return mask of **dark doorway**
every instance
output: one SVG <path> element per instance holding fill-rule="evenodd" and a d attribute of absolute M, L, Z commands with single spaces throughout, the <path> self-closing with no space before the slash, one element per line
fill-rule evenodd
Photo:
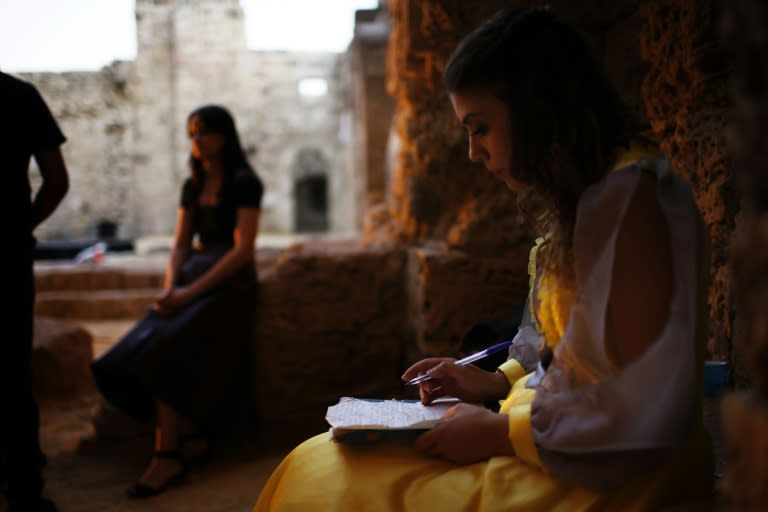
<path fill-rule="evenodd" d="M 323 232 L 328 230 L 328 225 L 327 214 L 328 210 L 327 197 L 327 181 L 325 176 L 318 175 L 304 177 L 296 181 L 294 194 L 295 204 L 295 230 L 298 232 Z"/>
<path fill-rule="evenodd" d="M 299 232 L 324 232 L 329 230 L 328 212 L 329 208 L 328 199 L 328 163 L 321 151 L 315 148 L 304 148 L 298 152 L 294 161 L 292 173 L 294 182 L 293 198 L 294 202 L 294 231 Z"/>

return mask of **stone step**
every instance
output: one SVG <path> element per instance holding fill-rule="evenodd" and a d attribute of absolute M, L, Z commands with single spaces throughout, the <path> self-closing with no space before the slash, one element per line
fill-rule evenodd
<path fill-rule="evenodd" d="M 53 399 L 95 391 L 90 370 L 90 364 L 93 358 L 92 335 L 83 327 L 74 322 L 37 315 L 34 320 L 34 335 L 31 362 L 33 370 L 33 383 L 37 396 L 42 399 Z"/>
<path fill-rule="evenodd" d="M 82 291 L 104 290 L 162 288 L 164 270 L 157 268 L 124 268 L 108 267 L 104 268 L 96 267 L 89 268 L 71 267 L 44 267 L 35 269 L 36 288 L 38 292 L 75 290 Z"/>
<path fill-rule="evenodd" d="M 35 313 L 56 318 L 73 319 L 137 319 L 144 314 L 147 308 L 156 298 L 161 291 L 160 287 L 134 288 L 85 291 L 81 290 L 61 289 L 54 291 L 38 291 L 36 296 Z"/>

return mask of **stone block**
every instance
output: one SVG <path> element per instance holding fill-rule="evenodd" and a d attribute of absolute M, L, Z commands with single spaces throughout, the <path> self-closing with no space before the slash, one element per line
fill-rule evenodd
<path fill-rule="evenodd" d="M 38 264 L 35 269 L 36 290 L 39 292 L 72 290 L 87 291 L 132 288 L 162 288 L 164 269 L 148 266 L 144 268 L 132 268 L 128 266 L 105 266 L 66 264 L 61 264 L 50 266 Z"/>
<path fill-rule="evenodd" d="M 36 268 L 36 287 L 38 291 L 70 289 L 87 290 L 110 288 L 117 288 L 120 283 L 120 272 L 116 270 L 108 270 L 94 266 L 79 267 L 71 265 L 63 265 L 58 267 L 44 268 Z"/>
<path fill-rule="evenodd" d="M 399 377 L 403 369 L 403 354 L 409 338 L 405 317 L 405 250 L 392 246 L 372 247 L 360 242 L 336 242 L 324 244 L 315 241 L 311 246 L 295 246 L 283 253 L 268 270 L 261 273 L 261 300 L 258 313 L 257 334 L 254 341 L 254 384 L 260 417 L 270 419 L 332 404 L 342 395 L 384 397 L 401 388 Z"/>
<path fill-rule="evenodd" d="M 510 251 L 503 256 L 486 256 L 472 255 L 456 250 L 444 250 L 440 248 L 418 248 L 408 251 L 408 278 L 410 305 L 409 318 L 416 337 L 415 345 L 419 353 L 413 355 L 417 358 L 428 355 L 441 356 L 457 356 L 462 336 L 477 322 L 506 318 L 516 306 L 526 301 L 528 290 L 528 280 L 527 265 L 531 244 L 521 244 L 516 250 Z"/>
<path fill-rule="evenodd" d="M 768 487 L 764 484 L 768 468 L 768 404 L 755 395 L 748 393 L 734 393 L 726 396 L 722 402 L 726 445 L 726 469 L 724 477 L 719 483 L 718 490 L 722 502 L 721 510 L 728 511 L 763 510 L 768 502 Z"/>
<path fill-rule="evenodd" d="M 149 306 L 156 298 L 160 290 L 155 288 L 145 289 L 127 289 L 117 288 L 112 290 L 82 291 L 49 291 L 37 293 L 35 308 L 36 314 L 60 318 L 95 319 L 115 319 L 138 318 L 144 314 Z"/>
<path fill-rule="evenodd" d="M 158 290 L 162 289 L 164 280 L 164 270 L 131 270 L 129 269 L 123 272 L 121 283 L 121 288 L 135 289 L 142 288 L 153 288 Z"/>
<path fill-rule="evenodd" d="M 56 398 L 93 390 L 94 386 L 90 370 L 90 364 L 93 358 L 92 335 L 82 327 L 67 321 L 43 316 L 36 316 L 34 322 L 34 336 L 32 357 L 33 379 L 34 388 L 39 397 L 43 398 L 47 397 Z"/>

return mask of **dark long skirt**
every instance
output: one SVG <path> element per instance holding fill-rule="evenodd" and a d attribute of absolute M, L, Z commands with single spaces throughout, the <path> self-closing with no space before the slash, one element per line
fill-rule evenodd
<path fill-rule="evenodd" d="M 149 420 L 155 414 L 155 400 L 165 402 L 178 413 L 211 430 L 236 419 L 250 386 L 248 374 L 257 293 L 254 269 L 249 266 L 224 284 L 172 315 L 163 315 L 150 308 L 139 322 L 105 354 L 92 363 L 91 367 L 98 389 L 111 404 L 141 421 Z M 211 265 L 210 254 L 207 259 L 200 257 L 186 265 L 182 280 L 187 280 Z"/>

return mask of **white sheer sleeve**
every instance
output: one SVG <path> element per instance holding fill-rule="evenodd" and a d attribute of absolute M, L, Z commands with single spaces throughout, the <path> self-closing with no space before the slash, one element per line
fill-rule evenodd
<path fill-rule="evenodd" d="M 670 172 L 665 159 L 645 163 L 646 169 L 656 174 L 656 196 L 668 226 L 674 284 L 667 323 L 645 352 L 620 370 L 608 359 L 605 328 L 618 230 L 644 170 L 635 165 L 613 173 L 586 191 L 579 203 L 574 238 L 574 258 L 580 285 L 565 333 L 555 351 L 554 360 L 540 380 L 536 381 L 536 393 L 531 414 L 534 438 L 543 464 L 552 473 L 592 487 L 604 488 L 617 485 L 634 474 L 652 467 L 668 450 L 680 442 L 700 414 L 698 410 L 704 336 L 697 328 L 703 291 L 699 272 L 703 243 L 700 217 L 688 184 Z"/>

